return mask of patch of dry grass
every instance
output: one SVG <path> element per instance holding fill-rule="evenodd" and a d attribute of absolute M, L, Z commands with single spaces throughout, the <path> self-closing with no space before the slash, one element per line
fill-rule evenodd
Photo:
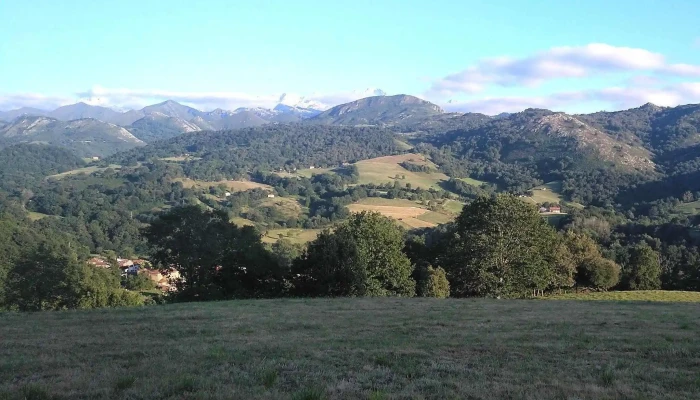
<path fill-rule="evenodd" d="M 278 210 L 286 216 L 291 217 L 298 217 L 304 212 L 304 208 L 299 203 L 298 199 L 290 197 L 277 197 L 273 198 L 269 198 L 262 201 L 256 208 L 261 207 L 267 207 L 274 208 Z"/>
<path fill-rule="evenodd" d="M 346 207 L 352 212 L 373 211 L 381 213 L 383 215 L 397 220 L 398 224 L 409 230 L 412 229 L 434 227 L 440 224 L 446 223 L 454 219 L 454 216 L 428 210 L 418 202 L 405 199 L 389 199 L 372 197 L 363 199 L 356 203 L 351 204 Z"/>
<path fill-rule="evenodd" d="M 189 156 L 183 155 L 178 156 L 166 157 L 160 158 L 161 161 L 172 162 L 184 162 L 188 161 L 201 160 L 201 157 Z"/>
<path fill-rule="evenodd" d="M 358 299 L 260 300 L 181 304 L 141 308 L 0 315 L 0 399 L 69 399 L 359 399 L 402 398 L 429 399 L 700 399 L 700 337 L 700 303 L 661 303 L 509 300 Z"/>
<path fill-rule="evenodd" d="M 673 302 L 700 302 L 700 292 L 678 291 L 650 290 L 642 291 L 621 291 L 578 293 L 569 293 L 549 296 L 550 299 L 581 300 L 596 300 L 619 301 L 640 301 Z"/>
<path fill-rule="evenodd" d="M 32 221 L 37 221 L 50 216 L 51 215 L 35 212 L 30 211 L 29 213 L 28 211 L 28 218 Z"/>
<path fill-rule="evenodd" d="M 122 165 L 112 164 L 107 167 L 90 166 L 69 171 L 64 172 L 62 173 L 49 176 L 45 179 L 62 179 L 69 176 L 83 174 L 89 175 L 95 172 L 103 171 L 109 168 L 116 170 L 120 170 L 122 167 Z"/>
<path fill-rule="evenodd" d="M 397 219 L 406 218 L 415 218 L 429 211 L 428 210 L 421 208 L 416 205 L 415 207 L 395 206 L 379 205 L 373 205 L 359 204 L 355 203 L 347 206 L 351 212 L 374 211 L 391 218 Z"/>
<path fill-rule="evenodd" d="M 209 181 L 195 180 L 188 178 L 178 178 L 173 181 L 178 181 L 182 183 L 185 188 L 207 189 L 211 186 L 225 185 L 231 192 L 252 190 L 258 188 L 272 191 L 272 186 L 250 181 L 234 181 L 230 180 L 214 181 Z"/>

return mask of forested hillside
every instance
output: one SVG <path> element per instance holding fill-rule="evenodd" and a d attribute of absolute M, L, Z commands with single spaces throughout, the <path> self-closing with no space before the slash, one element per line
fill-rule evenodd
<path fill-rule="evenodd" d="M 76 260 L 88 254 L 153 257 L 153 238 L 144 233 L 158 218 L 186 207 L 216 214 L 222 225 L 196 228 L 228 230 L 231 223 L 249 230 L 229 233 L 250 244 L 262 239 L 260 258 L 242 263 L 275 263 L 260 270 L 262 275 L 237 290 L 238 272 L 221 284 L 226 298 L 239 289 L 248 296 L 375 293 L 408 295 L 412 293 L 392 271 L 381 272 L 392 284 L 381 280 L 368 286 L 331 290 L 336 275 L 317 282 L 320 266 L 330 262 L 330 254 L 349 261 L 356 250 L 365 255 L 364 225 L 352 226 L 352 212 L 377 212 L 391 219 L 371 222 L 387 234 L 375 240 L 388 240 L 400 251 L 391 259 L 416 281 L 415 294 L 427 293 L 448 281 L 454 296 L 538 294 L 577 286 L 595 290 L 653 288 L 700 290 L 700 152 L 695 105 L 668 109 L 649 105 L 626 111 L 575 116 L 533 109 L 496 118 L 477 114 L 427 114 L 383 127 L 300 123 L 267 125 L 234 130 L 184 133 L 152 131 L 164 125 L 141 124 L 142 136 L 161 140 L 87 164 L 64 148 L 35 144 L 8 145 L 0 152 L 1 198 L 8 237 L 21 238 L 31 232 L 32 249 L 51 237 L 78 250 Z M 474 236 L 498 223 L 503 230 L 536 231 L 543 240 L 531 243 L 543 252 L 521 266 L 551 265 L 522 282 L 518 276 L 503 275 L 510 286 L 473 286 L 485 259 L 497 260 L 501 255 L 489 244 L 454 239 Z M 514 200 L 504 209 L 478 209 L 479 200 L 508 192 Z M 20 245 L 6 249 L 5 271 L 24 256 Z M 470 263 L 475 270 L 462 273 L 456 260 L 476 253 L 484 255 Z M 371 104 L 363 104 L 362 115 L 385 115 L 386 101 L 373 110 Z M 499 213 L 523 216 L 528 223 L 519 227 L 514 219 L 499 219 Z M 474 220 L 462 212 L 462 206 L 489 218 Z M 379 265 L 372 257 L 355 260 L 366 268 Z M 286 272 L 305 277 L 285 283 Z M 584 255 L 563 256 L 578 248 L 586 248 Z M 190 117 L 188 108 L 168 110 Z M 264 282 L 279 288 L 269 293 Z M 547 220 L 552 229 L 534 222 Z"/>

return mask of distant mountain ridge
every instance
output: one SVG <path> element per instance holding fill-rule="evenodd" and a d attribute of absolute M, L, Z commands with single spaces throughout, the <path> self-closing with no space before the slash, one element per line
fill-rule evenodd
<path fill-rule="evenodd" d="M 129 131 L 123 127 L 93 119 L 80 119 L 69 121 L 62 121 L 52 118 L 40 116 L 20 116 L 10 122 L 0 126 L 0 147 L 5 147 L 19 143 L 44 143 L 68 148 L 81 157 L 103 157 L 121 151 L 145 145 L 146 143 L 135 136 Z"/>
<path fill-rule="evenodd" d="M 310 123 L 341 125 L 404 125 L 421 121 L 429 117 L 435 116 L 445 113 L 440 107 L 434 104 L 410 95 L 395 95 L 393 96 L 377 96 L 369 97 L 336 106 L 309 119 Z"/>

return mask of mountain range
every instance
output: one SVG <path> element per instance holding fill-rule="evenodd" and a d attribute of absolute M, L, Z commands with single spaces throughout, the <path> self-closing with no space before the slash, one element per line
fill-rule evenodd
<path fill-rule="evenodd" d="M 379 95 L 360 99 L 323 110 L 311 108 L 324 106 L 296 97 L 280 97 L 282 102 L 273 109 L 257 108 L 240 108 L 230 111 L 220 109 L 204 112 L 171 100 L 127 112 L 119 112 L 108 108 L 79 103 L 62 107 L 49 112 L 27 108 L 0 113 L 0 135 L 0 147 L 22 142 L 42 142 L 70 148 L 83 157 L 103 156 L 183 134 L 204 131 L 229 130 L 273 124 L 297 123 L 318 125 L 383 126 L 405 133 L 436 135 L 443 144 L 446 139 L 471 150 L 498 151 L 501 158 L 513 161 L 523 157 L 538 158 L 550 150 L 546 146 L 537 149 L 536 145 L 559 143 L 561 148 L 594 149 L 602 159 L 624 167 L 639 170 L 650 170 L 660 155 L 700 143 L 700 106 L 659 107 L 651 104 L 628 110 L 580 115 L 573 115 L 545 110 L 528 110 L 518 113 L 489 116 L 473 113 L 445 113 L 439 106 L 409 95 Z M 486 149 L 500 140 L 499 148 Z"/>

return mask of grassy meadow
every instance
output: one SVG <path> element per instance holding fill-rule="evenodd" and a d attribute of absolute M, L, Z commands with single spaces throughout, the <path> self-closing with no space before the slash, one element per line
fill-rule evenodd
<path fill-rule="evenodd" d="M 110 168 L 114 170 L 120 170 L 123 166 L 116 164 L 111 164 L 107 167 L 99 167 L 95 165 L 84 167 L 61 173 L 53 175 L 47 177 L 47 179 L 62 179 L 70 176 L 82 174 L 89 175 L 93 173 L 98 172 L 104 171 Z"/>
<path fill-rule="evenodd" d="M 380 157 L 361 161 L 355 163 L 359 173 L 359 179 L 358 184 L 375 184 L 394 183 L 396 174 L 406 177 L 398 181 L 402 184 L 410 183 L 413 188 L 417 188 L 430 189 L 428 188 L 441 189 L 440 183 L 449 179 L 445 174 L 437 171 L 437 166 L 421 154 L 416 154 L 410 153 L 401 155 Z M 427 165 L 436 171 L 428 173 L 418 172 L 412 172 L 407 170 L 400 165 L 403 162 L 408 162 L 419 165 Z"/>
<path fill-rule="evenodd" d="M 260 300 L 178 304 L 142 308 L 14 314 L 0 314 L 0 399 L 456 399 L 699 399 L 700 395 L 700 304 L 591 301 L 490 300 L 359 298 L 354 299 Z"/>
<path fill-rule="evenodd" d="M 691 202 L 688 203 L 684 203 L 675 208 L 676 213 L 681 215 L 688 216 L 696 215 L 700 214 L 700 200 Z"/>
<path fill-rule="evenodd" d="M 302 244 L 312 241 L 316 238 L 321 231 L 320 229 L 308 229 L 286 228 L 281 229 L 268 229 L 262 237 L 262 241 L 266 243 L 274 243 L 281 239 L 286 239 L 293 243 Z"/>
<path fill-rule="evenodd" d="M 250 190 L 258 188 L 272 191 L 271 186 L 251 181 L 237 181 L 231 180 L 211 181 L 195 180 L 188 178 L 178 178 L 174 180 L 181 182 L 185 188 L 207 189 L 211 186 L 215 186 L 224 185 L 229 190 L 233 192 Z"/>

